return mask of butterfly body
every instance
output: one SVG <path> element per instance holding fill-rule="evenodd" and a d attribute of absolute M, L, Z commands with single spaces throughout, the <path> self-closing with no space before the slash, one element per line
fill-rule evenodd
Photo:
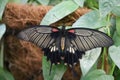
<path fill-rule="evenodd" d="M 65 29 L 64 25 L 61 29 L 55 27 L 49 26 L 36 26 L 34 27 L 33 27 L 25 29 L 18 34 L 17 37 L 21 39 L 35 43 L 35 44 L 43 49 L 45 57 L 46 56 L 47 56 L 47 60 L 50 60 L 51 64 L 59 64 L 63 61 L 65 65 L 72 67 L 81 59 L 83 54 L 85 54 L 85 51 L 98 47 L 107 47 L 113 44 L 113 42 L 111 38 L 104 33 L 96 30 L 85 28 L 77 28 Z"/>
<path fill-rule="evenodd" d="M 47 57 L 47 59 L 51 61 L 52 63 L 57 64 L 61 63 L 61 61 L 64 61 L 65 64 L 67 65 L 67 64 L 71 66 L 74 64 L 70 61 L 68 61 L 73 57 L 75 57 L 74 53 L 75 55 L 75 50 L 71 45 L 71 44 L 68 39 L 74 39 L 75 37 L 74 33 L 70 32 L 68 32 L 66 31 L 64 26 L 61 28 L 63 29 L 57 30 L 56 31 L 54 27 L 52 30 L 52 32 L 50 36 L 56 40 L 51 44 L 50 44 L 49 48 L 44 48 L 43 50 L 45 54 Z M 78 62 L 78 58 L 76 61 L 73 62 L 77 63 Z M 76 56 L 75 60 L 77 58 Z M 70 59 L 68 59 L 69 57 Z M 67 43 L 69 44 L 66 44 Z M 70 46 L 72 47 L 69 47 Z"/>

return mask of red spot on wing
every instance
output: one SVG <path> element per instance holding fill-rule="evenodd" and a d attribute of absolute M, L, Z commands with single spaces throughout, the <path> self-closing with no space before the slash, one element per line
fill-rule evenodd
<path fill-rule="evenodd" d="M 75 33 L 75 30 L 71 29 L 72 30 L 68 30 L 68 32 L 73 33 Z"/>
<path fill-rule="evenodd" d="M 58 32 L 58 29 L 54 28 L 52 28 L 52 32 Z"/>

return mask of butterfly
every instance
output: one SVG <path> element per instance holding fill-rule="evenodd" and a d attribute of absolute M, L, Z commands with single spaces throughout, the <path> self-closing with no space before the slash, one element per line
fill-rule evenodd
<path fill-rule="evenodd" d="M 17 37 L 20 39 L 32 42 L 33 43 L 40 47 L 44 52 L 44 54 L 51 63 L 51 65 L 54 64 L 61 64 L 61 62 L 64 62 L 64 64 L 69 66 L 72 67 L 79 62 L 79 59 L 81 59 L 83 54 L 85 54 L 85 51 L 98 47 L 107 47 L 112 45 L 113 44 L 113 40 L 108 36 L 104 33 L 97 30 L 85 28 L 75 28 L 65 29 L 65 26 L 61 26 L 63 27 L 60 29 L 56 27 L 51 26 L 39 25 L 40 26 L 36 26 L 28 28 L 27 28 L 18 33 Z"/>

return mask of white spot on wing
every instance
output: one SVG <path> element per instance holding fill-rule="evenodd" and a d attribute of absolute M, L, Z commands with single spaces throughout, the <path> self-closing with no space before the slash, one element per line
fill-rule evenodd
<path fill-rule="evenodd" d="M 72 52 L 72 48 L 70 46 L 70 51 L 69 49 L 70 53 Z"/>
<path fill-rule="evenodd" d="M 54 47 L 52 47 L 51 49 L 51 53 L 53 51 Z"/>
<path fill-rule="evenodd" d="M 53 49 L 53 51 L 56 51 L 56 46 L 54 46 Z"/>
<path fill-rule="evenodd" d="M 74 48 L 72 48 L 72 52 L 74 55 L 75 51 Z"/>

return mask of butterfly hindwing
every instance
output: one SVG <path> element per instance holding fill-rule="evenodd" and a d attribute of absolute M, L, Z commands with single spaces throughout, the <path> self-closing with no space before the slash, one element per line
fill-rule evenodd
<path fill-rule="evenodd" d="M 70 39 L 71 44 L 72 44 L 80 51 L 85 51 L 98 47 L 107 47 L 113 44 L 113 42 L 111 38 L 104 33 L 96 30 L 85 28 L 74 28 L 66 30 L 69 31 L 67 32 L 74 30 L 74 33 L 73 34 L 77 37 Z"/>
<path fill-rule="evenodd" d="M 86 52 L 78 50 L 77 47 L 71 42 L 72 38 L 74 39 L 77 36 L 70 34 L 66 36 L 66 43 L 65 43 L 65 53 L 64 53 L 64 56 L 65 58 L 64 58 L 64 64 L 70 66 L 71 67 L 78 63 L 79 59 L 81 59 L 83 54 Z M 73 37 L 72 37 L 73 36 Z M 72 37 L 72 38 L 71 37 Z"/>
<path fill-rule="evenodd" d="M 65 51 L 64 58 L 65 56 L 64 63 L 72 67 L 80 60 L 78 59 L 81 59 L 83 54 L 85 54 L 85 51 L 98 47 L 107 47 L 113 44 L 113 42 L 111 38 L 104 33 L 96 30 L 85 28 L 72 28 L 65 31 L 67 32 L 66 35 L 67 33 L 66 38 L 65 47 Z"/>

